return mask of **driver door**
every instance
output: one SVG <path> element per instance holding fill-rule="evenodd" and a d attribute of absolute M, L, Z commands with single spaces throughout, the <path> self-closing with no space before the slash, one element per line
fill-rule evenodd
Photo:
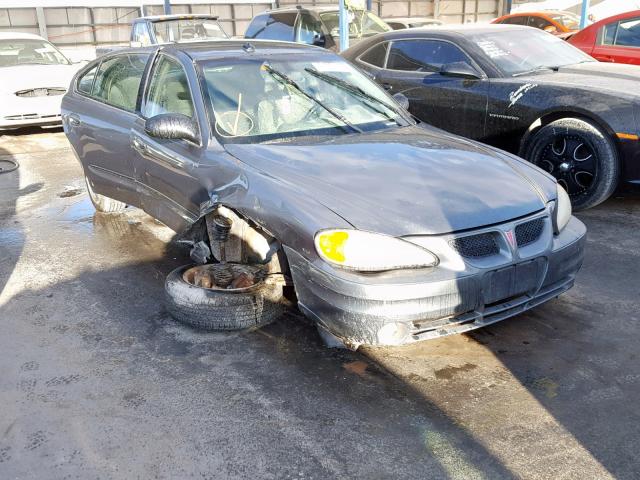
<path fill-rule="evenodd" d="M 135 157 L 135 174 L 141 190 L 143 209 L 148 213 L 176 231 L 180 231 L 199 217 L 200 204 L 204 201 L 202 188 L 194 174 L 201 158 L 206 152 L 206 138 L 202 134 L 202 127 L 198 122 L 198 116 L 193 94 L 195 86 L 195 72 L 191 72 L 194 77 L 190 79 L 184 66 L 180 60 L 160 52 L 155 59 L 145 90 L 141 111 L 142 115 L 131 130 L 131 144 Z M 145 120 L 161 114 L 179 114 L 192 118 L 200 127 L 200 144 L 180 139 L 163 139 L 151 137 L 145 130 Z"/>
<path fill-rule="evenodd" d="M 444 64 L 460 62 L 473 63 L 465 53 L 455 45 L 447 41 L 434 39 L 409 39 L 390 42 L 385 68 L 377 71 L 375 78 L 391 95 L 398 93 L 404 94 L 409 99 L 409 111 L 420 119 L 432 125 L 450 132 L 478 140 L 483 137 L 487 102 L 488 83 L 485 78 L 477 79 L 458 78 L 441 75 L 440 70 Z"/>

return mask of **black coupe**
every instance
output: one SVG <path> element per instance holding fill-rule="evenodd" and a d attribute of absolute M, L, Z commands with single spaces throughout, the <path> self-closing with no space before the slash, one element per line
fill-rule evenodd
<path fill-rule="evenodd" d="M 406 30 L 381 34 L 357 44 L 343 54 L 402 102 L 408 102 L 409 110 L 418 118 L 440 128 L 516 153 L 553 174 L 568 192 L 576 209 L 596 206 L 615 192 L 640 187 L 640 70 L 637 66 L 600 63 L 567 43 L 546 33 L 529 27 L 498 25 L 478 25 Z"/>

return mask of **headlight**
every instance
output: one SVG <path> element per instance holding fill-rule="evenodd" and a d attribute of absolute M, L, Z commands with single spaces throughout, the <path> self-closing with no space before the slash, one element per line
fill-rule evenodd
<path fill-rule="evenodd" d="M 570 199 L 567 193 L 563 187 L 557 184 L 557 199 L 554 211 L 554 224 L 555 233 L 558 234 L 563 230 L 570 220 L 572 213 L 572 208 Z"/>
<path fill-rule="evenodd" d="M 433 253 L 421 247 L 401 239 L 385 235 L 353 230 L 343 230 L 332 229 L 319 231 L 314 238 L 316 250 L 321 258 L 333 265 L 352 270 L 367 272 L 375 272 L 400 269 L 429 267 L 437 265 L 438 259 Z"/>

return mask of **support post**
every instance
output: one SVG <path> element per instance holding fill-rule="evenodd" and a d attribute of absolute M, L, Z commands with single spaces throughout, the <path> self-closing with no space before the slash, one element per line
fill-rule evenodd
<path fill-rule="evenodd" d="M 589 0 L 583 0 L 582 3 L 581 15 L 580 24 L 580 29 L 582 29 L 586 27 L 588 18 L 589 2 Z"/>
<path fill-rule="evenodd" d="M 366 3 L 366 7 L 367 11 L 371 11 L 372 9 L 372 0 L 367 0 Z"/>
<path fill-rule="evenodd" d="M 339 0 L 339 27 L 340 51 L 346 50 L 349 46 L 349 20 L 345 0 Z"/>
<path fill-rule="evenodd" d="M 164 0 L 164 14 L 169 15 L 171 14 L 171 5 L 170 0 Z"/>
<path fill-rule="evenodd" d="M 46 40 L 48 40 L 48 37 L 46 24 L 46 20 L 43 7 L 36 7 L 36 13 L 40 36 L 42 37 Z"/>

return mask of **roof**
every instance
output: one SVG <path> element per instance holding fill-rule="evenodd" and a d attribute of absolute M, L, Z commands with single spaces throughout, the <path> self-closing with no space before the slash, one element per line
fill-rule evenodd
<path fill-rule="evenodd" d="M 383 33 L 380 35 L 391 36 L 405 35 L 414 36 L 422 32 L 427 33 L 431 33 L 435 32 L 447 34 L 456 34 L 463 35 L 467 33 L 480 34 L 487 33 L 502 32 L 510 30 L 520 30 L 524 29 L 531 30 L 539 30 L 532 27 L 521 25 L 493 24 L 461 24 L 459 25 L 437 25 L 421 27 L 404 30 L 396 30 Z"/>
<path fill-rule="evenodd" d="M 219 18 L 218 16 L 202 14 L 175 14 L 171 15 L 158 15 L 139 17 L 133 21 L 149 21 L 153 22 L 158 21 L 169 21 L 173 20 L 194 19 L 207 19 L 216 20 Z"/>
<path fill-rule="evenodd" d="M 154 51 L 159 48 L 168 51 L 182 51 L 195 61 L 201 61 L 232 56 L 236 58 L 241 58 L 241 56 L 254 54 L 263 55 L 286 54 L 302 54 L 306 53 L 338 56 L 332 52 L 323 48 L 299 43 L 267 40 L 228 39 L 223 40 L 182 43 L 156 45 L 148 47 L 117 50 L 104 55 L 116 55 L 124 53 L 139 53 L 143 51 Z M 244 48 L 248 43 L 254 47 L 254 51 L 249 52 Z"/>
<path fill-rule="evenodd" d="M 46 41 L 45 39 L 35 34 L 28 33 L 14 32 L 0 32 L 0 40 L 21 39 L 33 39 L 37 40 Z"/>

